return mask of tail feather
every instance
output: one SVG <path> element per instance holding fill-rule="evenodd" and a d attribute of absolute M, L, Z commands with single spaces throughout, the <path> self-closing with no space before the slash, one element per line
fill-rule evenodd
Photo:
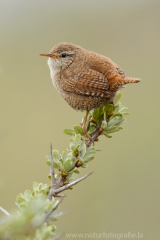
<path fill-rule="evenodd" d="M 124 84 L 132 83 L 136 83 L 140 82 L 140 79 L 136 78 L 124 77 L 126 78 L 121 79 L 121 82 Z"/>
<path fill-rule="evenodd" d="M 130 83 L 136 83 L 140 82 L 140 79 L 139 78 L 123 77 L 116 76 L 115 78 L 110 79 L 109 86 L 110 84 L 110 90 L 114 91 L 115 92 L 122 88 L 123 88 L 124 85 Z"/>

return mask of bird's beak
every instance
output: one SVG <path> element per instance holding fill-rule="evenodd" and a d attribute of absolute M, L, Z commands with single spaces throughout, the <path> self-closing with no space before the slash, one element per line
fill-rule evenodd
<path fill-rule="evenodd" d="M 58 57 L 57 57 L 51 53 L 43 53 L 39 55 L 44 56 L 45 56 L 58 59 Z"/>

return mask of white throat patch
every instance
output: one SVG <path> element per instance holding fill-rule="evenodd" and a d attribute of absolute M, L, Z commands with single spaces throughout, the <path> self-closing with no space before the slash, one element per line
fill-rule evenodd
<path fill-rule="evenodd" d="M 59 60 L 55 59 L 49 57 L 48 62 L 47 62 L 50 69 L 50 73 L 52 81 L 55 87 L 56 87 L 55 84 L 55 76 L 59 71 L 60 73 L 60 64 Z"/>

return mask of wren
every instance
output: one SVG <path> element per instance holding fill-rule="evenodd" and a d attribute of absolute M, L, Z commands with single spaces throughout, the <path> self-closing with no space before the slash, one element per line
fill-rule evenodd
<path fill-rule="evenodd" d="M 94 52 L 90 51 L 84 49 L 79 46 L 69 43 L 62 42 L 53 47 L 49 53 L 44 53 L 39 55 L 49 57 L 48 64 L 50 69 L 51 77 L 53 84 L 60 94 L 67 102 L 71 107 L 77 110 L 81 111 L 86 110 L 87 112 L 85 120 L 83 127 L 85 130 L 85 123 L 87 119 L 88 114 L 90 110 L 98 108 L 103 105 L 107 103 L 112 101 L 117 91 L 124 87 L 125 84 L 132 83 L 138 83 L 141 79 L 127 77 L 123 70 L 115 63 L 108 58 L 104 56 Z"/>

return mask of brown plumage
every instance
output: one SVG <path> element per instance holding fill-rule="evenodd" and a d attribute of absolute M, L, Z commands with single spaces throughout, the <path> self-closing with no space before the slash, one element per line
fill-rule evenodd
<path fill-rule="evenodd" d="M 50 53 L 40 55 L 49 57 L 48 64 L 50 69 L 51 75 L 52 80 L 55 87 L 72 108 L 83 111 L 84 110 L 89 111 L 111 101 L 115 95 L 118 90 L 122 88 L 125 84 L 132 83 L 136 83 L 140 81 L 139 79 L 126 77 L 125 73 L 121 70 L 119 66 L 113 62 L 108 58 L 104 56 L 84 49 L 78 46 L 74 45 L 70 43 L 61 43 L 52 48 Z"/>

